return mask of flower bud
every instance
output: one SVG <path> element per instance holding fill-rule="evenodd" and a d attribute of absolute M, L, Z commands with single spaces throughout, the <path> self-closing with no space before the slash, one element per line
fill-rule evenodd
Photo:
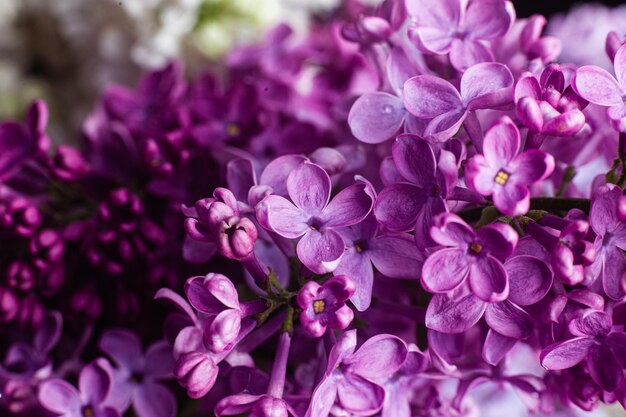
<path fill-rule="evenodd" d="M 11 322 L 16 316 L 18 312 L 19 308 L 19 301 L 15 294 L 9 289 L 0 287 L 0 322 L 5 323 Z"/>
<path fill-rule="evenodd" d="M 52 161 L 53 165 L 52 170 L 55 175 L 62 180 L 71 181 L 75 181 L 84 177 L 88 171 L 88 167 L 87 163 L 80 152 L 74 148 L 69 146 L 62 145 L 57 148 L 56 154 Z"/>
<path fill-rule="evenodd" d="M 288 410 L 285 401 L 281 399 L 276 398 L 269 396 L 264 396 L 256 402 L 251 411 L 250 417 L 288 417 Z"/>
<path fill-rule="evenodd" d="M 207 394 L 211 389 L 215 383 L 219 370 L 213 359 L 209 354 L 200 352 L 189 352 L 180 356 L 176 362 L 174 368 L 174 374 L 180 384 L 187 389 L 187 394 L 192 398 L 199 398 Z"/>
<path fill-rule="evenodd" d="M 219 253 L 223 256 L 232 259 L 240 259 L 248 255 L 253 251 L 258 236 L 258 232 L 252 221 L 247 218 L 232 217 L 220 224 L 216 238 L 216 242 Z"/>

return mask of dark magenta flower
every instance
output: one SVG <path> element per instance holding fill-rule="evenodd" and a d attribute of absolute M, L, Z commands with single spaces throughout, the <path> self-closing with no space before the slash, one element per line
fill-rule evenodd
<path fill-rule="evenodd" d="M 345 329 L 352 321 L 354 314 L 352 310 L 345 303 L 354 293 L 356 288 L 354 283 L 348 276 L 342 275 L 336 275 L 321 285 L 313 281 L 307 282 L 299 291 L 297 297 L 297 303 L 303 310 L 300 316 L 300 322 L 305 329 L 311 334 L 316 337 L 322 336 L 326 331 L 327 327 L 334 329 Z"/>
<path fill-rule="evenodd" d="M 482 63 L 470 67 L 463 73 L 460 83 L 460 90 L 444 79 L 433 75 L 419 75 L 405 81 L 403 101 L 407 111 L 417 118 L 429 120 L 424 132 L 424 137 L 431 137 L 438 141 L 443 141 L 451 137 L 457 132 L 464 121 L 474 110 L 500 107 L 512 101 L 513 97 L 512 91 L 513 77 L 510 71 L 506 66 L 499 63 Z"/>
<path fill-rule="evenodd" d="M 483 227 L 475 232 L 457 215 L 449 213 L 443 213 L 433 219 L 433 224 L 431 228 L 431 237 L 437 243 L 446 247 L 431 254 L 426 260 L 423 267 L 421 281 L 425 289 L 434 293 L 447 293 L 454 290 L 460 286 L 467 280 L 473 293 L 479 298 L 487 302 L 505 301 L 509 293 L 509 282 L 507 273 L 503 265 L 504 260 L 513 252 L 518 240 L 518 236 L 511 226 L 503 223 L 493 223 Z"/>
<path fill-rule="evenodd" d="M 174 361 L 172 355 L 172 347 L 168 342 L 164 341 L 153 343 L 144 354 L 138 336 L 126 329 L 107 329 L 100 339 L 99 344 L 100 350 L 109 356 L 114 362 L 116 366 L 112 371 L 113 380 L 111 394 L 108 404 L 112 405 L 122 413 L 132 404 L 134 410 L 138 417 L 173 417 L 176 413 L 176 401 L 171 391 L 159 381 L 173 378 L 172 372 Z"/>
<path fill-rule="evenodd" d="M 466 181 L 470 187 L 483 195 L 493 195 L 494 206 L 504 214 L 510 216 L 524 215 L 528 210 L 530 203 L 530 193 L 527 186 L 547 178 L 554 169 L 555 163 L 554 158 L 548 153 L 538 150 L 528 150 L 520 153 L 520 134 L 514 123 L 508 117 L 504 117 L 485 134 L 482 153 L 471 158 L 466 165 Z"/>
<path fill-rule="evenodd" d="M 108 404 L 113 380 L 108 362 L 103 359 L 98 359 L 83 368 L 80 374 L 78 382 L 78 389 L 64 380 L 56 378 L 48 380 L 42 383 L 39 389 L 38 398 L 43 407 L 51 412 L 58 414 L 64 417 L 120 417 L 120 412 Z"/>
<path fill-rule="evenodd" d="M 611 318 L 607 313 L 590 309 L 586 311 L 580 316 L 570 321 L 568 325 L 568 330 L 574 338 L 557 342 L 546 347 L 541 353 L 541 363 L 544 368 L 551 370 L 560 370 L 570 368 L 586 359 L 587 367 L 592 379 L 606 391 L 613 391 L 619 386 L 623 379 L 623 371 L 626 367 L 626 333 L 619 331 L 613 331 Z"/>
<path fill-rule="evenodd" d="M 476 1 L 446 0 L 442 2 L 435 0 L 416 0 L 406 2 L 408 14 L 413 18 L 413 22 L 409 29 L 409 35 L 422 52 L 434 54 L 449 54 L 451 63 L 457 70 L 462 71 L 477 63 L 489 61 L 493 61 L 493 55 L 486 41 L 493 40 L 505 35 L 515 20 L 515 13 L 512 3 L 508 1 Z"/>
<path fill-rule="evenodd" d="M 572 81 L 572 84 L 580 96 L 592 103 L 608 107 L 608 115 L 614 128 L 621 132 L 626 132 L 626 44 L 620 47 L 615 54 L 613 62 L 616 76 L 614 77 L 602 68 L 591 65 L 586 65 L 579 68 L 576 72 Z"/>
<path fill-rule="evenodd" d="M 368 184 L 361 182 L 351 185 L 340 192 L 330 201 L 331 182 L 327 173 L 319 166 L 305 161 L 292 171 L 287 180 L 287 189 L 291 201 L 277 195 L 271 195 L 264 198 L 256 207 L 256 214 L 260 224 L 265 228 L 289 239 L 301 238 L 298 242 L 296 250 L 299 260 L 314 273 L 326 273 L 334 270 L 338 265 L 345 251 L 345 242 L 336 229 L 357 224 L 369 214 L 373 204 L 373 196 Z"/>

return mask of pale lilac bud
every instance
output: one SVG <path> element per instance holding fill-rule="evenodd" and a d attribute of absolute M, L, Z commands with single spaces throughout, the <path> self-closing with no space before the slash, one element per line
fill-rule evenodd
<path fill-rule="evenodd" d="M 62 145 L 57 148 L 56 154 L 52 161 L 52 171 L 60 179 L 68 181 L 75 181 L 84 177 L 88 171 L 88 165 L 81 153 L 76 149 L 69 146 Z"/>
<path fill-rule="evenodd" d="M 251 410 L 250 417 L 288 417 L 288 411 L 287 406 L 284 400 L 276 398 L 269 396 L 264 396 L 255 403 Z"/>
<path fill-rule="evenodd" d="M 0 229 L 7 230 L 20 236 L 31 236 L 41 223 L 41 215 L 39 210 L 36 206 L 26 199 L 21 197 L 0 203 Z"/>
<path fill-rule="evenodd" d="M 255 243 L 258 237 L 258 233 L 256 228 L 252 221 L 247 218 L 232 217 L 220 224 L 216 238 L 216 242 L 219 253 L 226 258 L 235 259 L 241 259 L 248 255 L 253 251 Z"/>
<path fill-rule="evenodd" d="M 0 322 L 5 323 L 11 322 L 16 316 L 19 310 L 19 301 L 15 294 L 9 289 L 0 287 Z"/>

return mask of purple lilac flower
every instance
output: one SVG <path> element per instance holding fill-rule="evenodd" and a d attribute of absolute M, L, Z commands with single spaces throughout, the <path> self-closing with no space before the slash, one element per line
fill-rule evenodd
<path fill-rule="evenodd" d="M 402 233 L 394 235 L 380 235 L 378 223 L 371 213 L 362 223 L 339 230 L 346 243 L 347 248 L 338 267 L 334 272 L 335 275 L 348 275 L 355 283 L 355 290 L 350 299 L 359 311 L 366 311 L 370 304 L 374 279 L 374 267 L 384 275 L 392 278 L 415 279 L 419 278 L 423 262 L 423 257 L 421 253 L 415 250 L 415 241 L 410 235 Z"/>
<path fill-rule="evenodd" d="M 626 258 L 622 251 L 626 250 L 626 221 L 619 218 L 618 212 L 620 204 L 624 199 L 620 188 L 605 184 L 597 189 L 592 199 L 589 220 L 591 227 L 596 235 L 595 243 L 595 262 L 585 270 L 592 280 L 600 279 L 606 294 L 609 298 L 617 300 L 623 299 L 626 294 L 626 289 L 624 271 L 626 271 Z"/>
<path fill-rule="evenodd" d="M 614 128 L 621 132 L 626 132 L 626 45 L 622 45 L 616 53 L 613 61 L 616 77 L 614 77 L 602 68 L 590 65 L 586 65 L 579 68 L 576 72 L 572 81 L 572 84 L 580 96 L 592 103 L 608 107 L 608 115 Z"/>
<path fill-rule="evenodd" d="M 316 337 L 321 337 L 326 331 L 327 327 L 334 329 L 345 329 L 352 321 L 354 314 L 352 310 L 345 303 L 354 293 L 356 288 L 354 282 L 348 277 L 344 275 L 336 275 L 321 285 L 313 281 L 308 282 L 299 290 L 297 298 L 297 303 L 303 310 L 300 316 L 300 322 L 305 329 L 311 334 Z"/>
<path fill-rule="evenodd" d="M 417 118 L 429 120 L 423 135 L 438 141 L 443 141 L 453 136 L 459 129 L 461 125 L 472 112 L 479 109 L 500 107 L 512 101 L 513 97 L 512 91 L 513 79 L 511 72 L 506 66 L 498 63 L 483 63 L 474 65 L 466 70 L 461 77 L 460 90 L 444 79 L 433 75 L 421 75 L 408 79 L 404 85 L 404 95 L 403 100 L 407 111 Z"/>
<path fill-rule="evenodd" d="M 387 230 L 393 233 L 415 230 L 415 242 L 419 247 L 432 246 L 428 231 L 435 215 L 448 211 L 444 197 L 451 193 L 456 181 L 456 167 L 451 170 L 437 170 L 437 162 L 432 148 L 427 141 L 413 135 L 401 135 L 395 141 L 392 148 L 393 161 L 401 178 L 402 182 L 387 186 L 379 194 L 374 209 L 374 214 L 378 222 Z"/>
<path fill-rule="evenodd" d="M 475 64 L 488 61 L 493 61 L 493 55 L 486 41 L 496 39 L 504 35 L 509 29 L 515 19 L 515 13 L 512 3 L 508 1 L 491 1 L 487 2 L 475 1 L 447 0 L 443 3 L 430 0 L 406 1 L 407 12 L 413 19 L 413 23 L 409 28 L 409 36 L 422 52 L 434 54 L 449 54 L 451 63 L 457 70 L 462 71 Z"/>
<path fill-rule="evenodd" d="M 406 345 L 402 340 L 395 336 L 382 334 L 369 339 L 356 351 L 356 330 L 352 330 L 345 333 L 342 337 L 333 347 L 329 354 L 328 363 L 325 374 L 313 392 L 310 405 L 306 413 L 306 417 L 327 417 L 333 405 L 337 400 L 340 407 L 347 412 L 362 414 L 374 414 L 382 408 L 386 391 L 377 381 L 383 380 L 391 376 L 400 369 L 406 360 L 408 353 Z"/>
<path fill-rule="evenodd" d="M 39 400 L 43 407 L 52 412 L 67 417 L 119 417 L 120 413 L 114 408 L 106 404 L 110 394 L 112 385 L 112 377 L 109 363 L 102 359 L 98 359 L 83 368 L 79 376 L 78 389 L 62 379 L 51 379 L 42 383 L 39 390 Z"/>
<path fill-rule="evenodd" d="M 325 273 L 336 269 L 345 251 L 345 242 L 336 229 L 358 223 L 366 217 L 373 205 L 373 199 L 367 183 L 359 182 L 347 187 L 330 200 L 331 183 L 328 174 L 319 166 L 305 161 L 288 176 L 287 189 L 291 201 L 281 196 L 271 195 L 264 198 L 256 207 L 256 214 L 260 224 L 265 228 L 289 239 L 301 238 L 298 242 L 296 250 L 298 257 L 307 268 L 316 273 Z"/>
<path fill-rule="evenodd" d="M 503 223 L 494 223 L 481 228 L 476 233 L 457 215 L 449 213 L 443 213 L 433 219 L 433 225 L 431 229 L 431 237 L 437 243 L 446 247 L 430 255 L 426 260 L 423 267 L 421 281 L 425 289 L 434 293 L 447 293 L 454 290 L 463 284 L 467 278 L 473 293 L 479 298 L 488 302 L 504 301 L 509 293 L 509 282 L 507 273 L 502 263 L 514 250 L 518 240 L 518 235 L 511 226 Z"/>
<path fill-rule="evenodd" d="M 123 413 L 131 404 L 138 417 L 173 417 L 176 413 L 176 401 L 170 390 L 158 381 L 173 377 L 172 372 L 173 365 L 172 348 L 168 342 L 164 341 L 154 343 L 143 354 L 140 339 L 133 333 L 124 329 L 109 329 L 101 337 L 99 343 L 100 350 L 111 358 L 117 367 L 112 370 L 113 381 L 110 398 L 107 403 Z"/>
<path fill-rule="evenodd" d="M 554 169 L 555 164 L 554 159 L 550 154 L 539 150 L 528 150 L 520 153 L 520 136 L 517 128 L 510 118 L 505 117 L 485 133 L 482 155 L 476 155 L 466 163 L 466 180 L 469 186 L 483 195 L 493 195 L 494 205 L 504 214 L 510 216 L 524 215 L 528 211 L 530 204 L 530 193 L 527 186 L 542 180 L 550 175 Z"/>
<path fill-rule="evenodd" d="M 612 331 L 612 324 L 611 317 L 604 312 L 593 310 L 587 310 L 579 317 L 571 321 L 568 325 L 568 330 L 574 338 L 557 342 L 546 347 L 541 353 L 541 365 L 550 370 L 560 370 L 569 368 L 586 359 L 587 366 L 592 379 L 606 391 L 614 391 L 620 384 L 623 379 L 623 371 L 626 367 L 626 333 L 619 331 Z"/>

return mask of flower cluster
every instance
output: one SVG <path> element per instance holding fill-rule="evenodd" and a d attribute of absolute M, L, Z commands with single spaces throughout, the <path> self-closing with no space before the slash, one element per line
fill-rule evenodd
<path fill-rule="evenodd" d="M 303 40 L 292 39 L 288 26 L 278 26 L 263 43 L 230 52 L 226 74 L 206 74 L 193 81 L 184 80 L 177 62 L 146 76 L 135 90 L 112 85 L 84 124 L 85 151 L 63 146 L 50 153 L 45 104 L 36 101 L 24 121 L 0 124 L 0 317 L 7 329 L 4 361 L 0 367 L 0 408 L 30 416 L 121 416 L 132 411 L 139 417 L 190 415 L 276 417 L 379 416 L 388 417 L 489 416 L 491 404 L 503 397 L 511 404 L 511 415 L 570 413 L 595 410 L 602 404 L 626 405 L 626 39 L 613 31 L 606 39 L 606 52 L 613 62 L 612 72 L 596 66 L 557 62 L 564 40 L 542 34 L 546 18 L 517 19 L 511 2 L 503 0 L 387 0 L 373 9 L 346 3 Z"/>

